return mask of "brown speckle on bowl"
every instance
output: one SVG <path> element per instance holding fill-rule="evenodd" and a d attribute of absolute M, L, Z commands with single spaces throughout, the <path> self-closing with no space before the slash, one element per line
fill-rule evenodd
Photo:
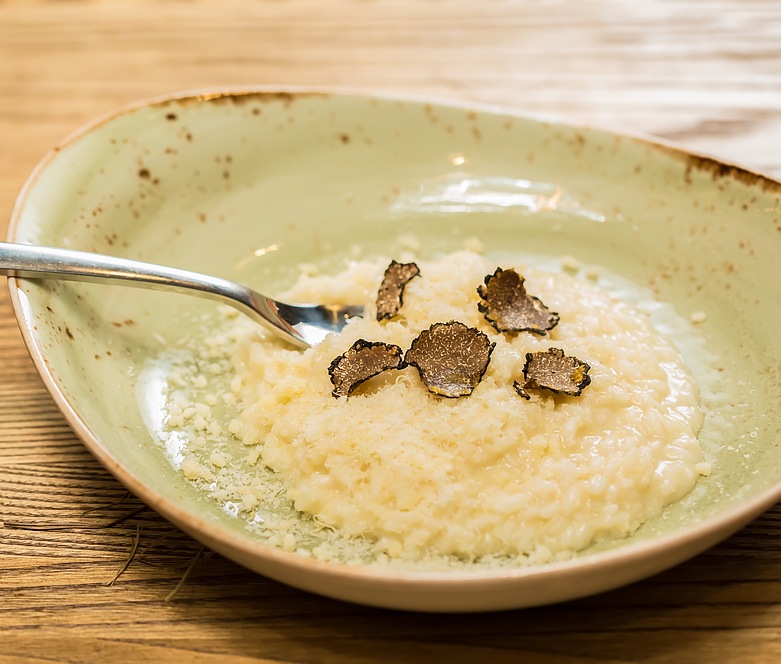
<path fill-rule="evenodd" d="M 685 181 L 691 182 L 691 171 L 700 171 L 711 174 L 712 179 L 729 178 L 734 179 L 744 184 L 760 186 L 764 191 L 780 189 L 777 183 L 763 176 L 733 165 L 718 161 L 712 158 L 695 155 L 686 155 Z"/>
<path fill-rule="evenodd" d="M 75 338 L 69 327 L 66 326 L 65 329 L 65 333 L 70 340 L 74 340 Z"/>
<path fill-rule="evenodd" d="M 350 136 L 346 133 L 341 133 L 339 136 L 339 140 L 345 145 L 350 143 Z"/>
<path fill-rule="evenodd" d="M 731 179 L 748 186 L 758 186 L 762 191 L 775 192 L 781 192 L 781 184 L 777 181 L 760 174 L 729 163 L 705 156 L 691 154 L 677 147 L 654 143 L 647 143 L 648 150 L 653 149 L 661 151 L 680 160 L 685 163 L 684 180 L 689 185 L 692 181 L 692 172 L 699 171 L 711 175 L 713 180 L 726 179 Z M 638 141 L 643 139 L 634 139 Z"/>
<path fill-rule="evenodd" d="M 172 112 L 170 112 L 166 114 L 166 120 L 171 121 L 176 121 L 178 118 L 177 114 Z"/>
<path fill-rule="evenodd" d="M 149 170 L 145 168 L 141 168 L 138 172 L 138 176 L 142 179 L 149 179 L 150 177 L 150 172 Z"/>
<path fill-rule="evenodd" d="M 205 102 L 212 104 L 233 104 L 239 106 L 255 101 L 264 103 L 281 102 L 287 107 L 300 97 L 329 97 L 328 93 L 313 92 L 309 91 L 294 93 L 286 91 L 245 91 L 241 92 L 233 92 L 206 94 L 177 100 L 180 105 L 189 104 L 199 104 Z"/>

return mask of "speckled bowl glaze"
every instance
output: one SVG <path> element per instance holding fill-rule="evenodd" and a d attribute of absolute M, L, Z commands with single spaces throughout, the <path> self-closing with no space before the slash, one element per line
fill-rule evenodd
<path fill-rule="evenodd" d="M 647 287 L 684 316 L 706 311 L 700 330 L 723 378 L 724 413 L 716 411 L 701 436 L 715 471 L 694 498 L 617 546 L 595 550 L 569 561 L 534 567 L 469 572 L 405 573 L 327 564 L 266 546 L 251 535 L 240 522 L 197 493 L 172 466 L 154 440 L 155 407 L 136 385 L 145 360 L 191 330 L 192 313 L 216 305 L 176 294 L 84 284 L 11 280 L 13 302 L 28 348 L 51 394 L 87 447 L 122 483 L 178 526 L 217 551 L 251 569 L 297 587 L 341 599 L 386 607 L 430 611 L 490 610 L 537 605 L 588 595 L 643 578 L 701 552 L 751 520 L 781 497 L 781 335 L 781 274 L 781 184 L 765 177 L 651 140 L 533 119 L 501 110 L 357 95 L 256 89 L 189 94 L 144 102 L 100 120 L 64 141 L 45 158 L 22 191 L 11 220 L 10 241 L 83 249 L 188 268 L 238 280 L 271 294 L 291 283 L 301 262 L 335 266 L 358 244 L 368 253 L 394 254 L 402 233 L 414 233 L 430 251 L 458 248 L 465 238 L 479 236 L 488 251 L 519 251 L 572 256 Z"/>

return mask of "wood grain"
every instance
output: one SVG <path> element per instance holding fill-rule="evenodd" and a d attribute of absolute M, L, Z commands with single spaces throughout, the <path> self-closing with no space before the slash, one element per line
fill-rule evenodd
<path fill-rule="evenodd" d="M 137 99 L 184 89 L 255 84 L 339 86 L 487 102 L 635 132 L 653 133 L 778 176 L 781 172 L 781 4 L 773 0 L 655 0 L 646 2 L 550 0 L 533 3 L 510 2 L 343 0 L 131 1 L 0 0 L 0 218 L 2 227 L 29 172 L 48 149 L 81 124 Z M 88 455 L 60 415 L 31 366 L 4 291 L 0 295 L 0 663 L 57 661 L 318 662 L 428 661 L 471 662 L 781 662 L 781 509 L 775 508 L 728 541 L 692 561 L 640 584 L 584 600 L 531 610 L 469 616 L 411 615 L 348 605 L 299 592 L 248 572 L 205 550 L 132 497 Z M 137 537 L 136 556 L 113 585 L 108 585 L 126 561 Z M 187 578 L 173 597 L 165 600 L 187 572 Z"/>

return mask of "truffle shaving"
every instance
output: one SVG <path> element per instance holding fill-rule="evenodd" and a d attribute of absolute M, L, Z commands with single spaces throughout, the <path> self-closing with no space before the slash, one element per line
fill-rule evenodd
<path fill-rule="evenodd" d="M 526 399 L 531 398 L 526 389 L 533 388 L 543 388 L 558 393 L 574 396 L 580 396 L 584 388 L 592 382 L 588 373 L 590 369 L 589 365 L 572 356 L 566 356 L 560 348 L 551 348 L 546 351 L 526 354 L 526 361 L 523 371 L 525 382 L 522 384 L 515 380 L 514 387 L 519 395 Z"/>
<path fill-rule="evenodd" d="M 477 291 L 483 301 L 478 303 L 478 309 L 497 331 L 504 332 L 529 331 L 543 336 L 560 322 L 558 313 L 551 311 L 537 298 L 528 294 L 524 286 L 524 278 L 513 269 L 504 270 L 498 267 L 493 274 L 485 277 L 485 285 L 481 285 Z"/>
<path fill-rule="evenodd" d="M 393 260 L 386 270 L 378 294 L 376 303 L 377 309 L 377 320 L 389 319 L 397 315 L 403 303 L 403 292 L 406 285 L 409 281 L 421 273 L 416 263 L 399 263 Z"/>
<path fill-rule="evenodd" d="M 425 330 L 413 341 L 404 358 L 405 363 L 417 368 L 422 381 L 431 392 L 438 395 L 453 398 L 470 395 L 480 381 L 486 370 L 495 344 L 490 342 L 486 334 L 456 321 L 445 323 L 435 323 Z"/>
<path fill-rule="evenodd" d="M 398 346 L 381 342 L 371 342 L 359 339 L 343 354 L 334 359 L 329 366 L 328 372 L 334 388 L 331 394 L 336 398 L 348 396 L 359 384 L 387 370 L 403 368 L 402 349 Z"/>

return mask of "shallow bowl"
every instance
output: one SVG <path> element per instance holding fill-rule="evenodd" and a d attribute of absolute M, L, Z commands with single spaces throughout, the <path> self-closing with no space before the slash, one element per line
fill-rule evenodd
<path fill-rule="evenodd" d="M 364 253 L 392 254 L 402 248 L 400 237 L 413 232 L 428 252 L 452 250 L 472 236 L 481 239 L 487 253 L 520 251 L 575 258 L 585 264 L 600 266 L 651 291 L 685 318 L 697 313 L 701 334 L 722 378 L 720 406 L 711 410 L 700 438 L 714 471 L 690 497 L 626 540 L 559 563 L 513 569 L 442 572 L 402 572 L 329 564 L 265 545 L 239 520 L 197 492 L 174 467 L 158 435 L 166 404 L 140 376 L 148 362 L 184 336 L 199 334 L 192 321 L 215 305 L 176 294 L 50 281 L 11 280 L 12 301 L 27 345 L 49 391 L 76 432 L 101 463 L 142 500 L 203 543 L 248 568 L 294 586 L 336 598 L 385 607 L 430 611 L 492 610 L 545 604 L 591 594 L 646 577 L 701 552 L 751 520 L 781 496 L 781 336 L 781 283 L 777 266 L 781 248 L 781 184 L 769 178 L 652 140 L 536 119 L 497 109 L 298 90 L 253 90 L 187 94 L 141 103 L 100 120 L 71 136 L 47 155 L 26 184 L 11 218 L 10 241 L 83 249 L 167 264 L 236 279 L 271 295 L 291 283 L 301 262 L 333 269 L 359 245 Z"/>

